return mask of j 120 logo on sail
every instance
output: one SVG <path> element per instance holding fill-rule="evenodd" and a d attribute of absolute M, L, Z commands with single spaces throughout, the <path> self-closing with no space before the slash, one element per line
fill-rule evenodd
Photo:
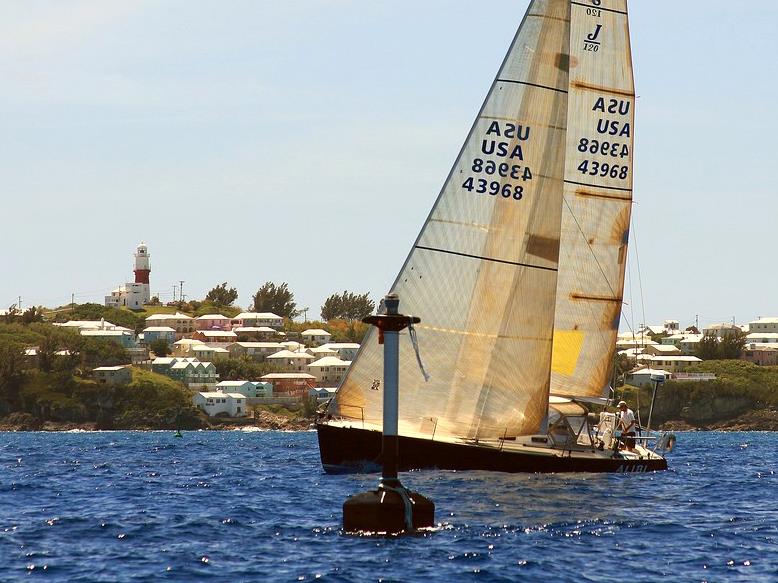
<path fill-rule="evenodd" d="M 598 39 L 602 30 L 603 26 L 602 24 L 597 24 L 595 30 L 587 35 L 584 44 L 584 51 L 598 52 L 601 43 Z"/>

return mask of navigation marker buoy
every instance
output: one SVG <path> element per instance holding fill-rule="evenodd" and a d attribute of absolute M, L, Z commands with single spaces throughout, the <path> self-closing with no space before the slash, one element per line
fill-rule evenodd
<path fill-rule="evenodd" d="M 420 494 L 406 489 L 398 478 L 399 456 L 398 415 L 399 355 L 399 332 L 412 324 L 420 322 L 418 317 L 399 314 L 399 297 L 395 294 L 387 294 L 384 299 L 386 314 L 365 317 L 363 322 L 376 326 L 379 332 L 379 344 L 384 344 L 383 421 L 382 450 L 382 475 L 377 489 L 353 495 L 346 500 L 343 506 L 343 531 L 389 534 L 411 533 L 420 528 L 428 528 L 434 526 L 434 503 Z"/>

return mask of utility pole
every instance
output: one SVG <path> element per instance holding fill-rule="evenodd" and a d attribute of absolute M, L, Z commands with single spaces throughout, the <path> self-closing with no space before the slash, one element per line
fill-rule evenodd
<path fill-rule="evenodd" d="M 71 293 L 71 313 L 73 313 L 75 308 L 74 295 L 74 293 Z"/>
<path fill-rule="evenodd" d="M 303 312 L 304 316 L 304 322 L 307 323 L 307 313 L 309 309 L 309 307 L 306 307 L 301 310 Z"/>
<path fill-rule="evenodd" d="M 17 307 L 20 313 L 22 310 L 22 300 L 21 296 L 18 296 L 18 300 Z"/>
<path fill-rule="evenodd" d="M 176 291 L 177 287 L 176 284 L 172 284 L 173 293 L 173 297 L 172 301 L 175 302 L 176 300 Z"/>
<path fill-rule="evenodd" d="M 183 286 L 183 284 L 186 282 L 183 280 L 179 280 L 180 285 L 179 288 L 179 293 L 180 301 L 182 302 L 184 301 Z"/>

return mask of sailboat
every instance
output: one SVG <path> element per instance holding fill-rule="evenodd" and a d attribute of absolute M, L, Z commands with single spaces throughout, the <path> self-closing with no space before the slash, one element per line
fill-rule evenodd
<path fill-rule="evenodd" d="M 625 449 L 617 437 L 614 413 L 590 414 L 591 405 L 605 403 L 620 319 L 632 202 L 634 105 L 635 101 L 626 0 L 532 0 L 473 126 L 390 292 L 400 296 L 402 312 L 422 318 L 416 330 L 430 378 L 428 382 L 417 366 L 412 342 L 400 341 L 399 457 L 401 469 L 428 468 L 519 472 L 612 471 L 637 472 L 667 469 L 662 449 L 641 438 L 634 448 Z M 380 460 L 382 419 L 382 349 L 372 328 L 317 428 L 322 464 L 328 473 L 359 467 Z"/>

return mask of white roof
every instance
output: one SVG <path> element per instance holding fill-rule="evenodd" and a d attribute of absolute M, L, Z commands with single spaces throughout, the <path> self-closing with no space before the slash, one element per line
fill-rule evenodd
<path fill-rule="evenodd" d="M 94 321 L 71 321 L 66 322 L 62 323 L 55 323 L 54 326 L 67 327 L 92 328 L 96 328 L 105 327 L 106 329 L 111 328 L 115 328 L 115 325 L 107 321 L 96 320 Z"/>
<path fill-rule="evenodd" d="M 290 348 L 296 348 L 303 347 L 305 346 L 301 343 L 294 341 L 285 341 L 279 344 L 286 346 Z"/>
<path fill-rule="evenodd" d="M 185 338 L 178 341 L 174 342 L 174 345 L 193 345 L 202 344 L 202 341 L 189 338 Z"/>
<path fill-rule="evenodd" d="M 97 367 L 92 370 L 96 371 L 117 371 L 122 370 L 126 368 L 126 365 L 120 365 L 118 366 L 105 366 Z"/>
<path fill-rule="evenodd" d="M 307 373 L 271 373 L 262 376 L 261 379 L 266 379 L 270 380 L 277 379 L 293 379 L 297 378 L 304 379 L 316 379 L 316 377 Z"/>
<path fill-rule="evenodd" d="M 244 399 L 245 396 L 239 393 L 212 392 L 198 392 L 197 394 L 205 398 L 217 398 L 230 397 L 236 399 Z"/>
<path fill-rule="evenodd" d="M 206 351 L 211 352 L 215 351 L 215 348 L 201 343 L 197 345 L 193 345 L 190 350 L 190 351 L 194 352 L 195 351 Z"/>
<path fill-rule="evenodd" d="M 177 320 L 192 320 L 193 318 L 185 314 L 178 312 L 175 314 L 154 314 L 147 317 L 146 320 L 147 322 L 152 321 Z"/>
<path fill-rule="evenodd" d="M 704 327 L 706 329 L 716 328 L 731 329 L 740 328 L 737 325 L 730 322 L 722 322 L 710 324 Z"/>
<path fill-rule="evenodd" d="M 174 357 L 159 357 L 152 361 L 152 364 L 163 365 L 170 364 L 177 360 L 179 360 Z"/>
<path fill-rule="evenodd" d="M 171 366 L 172 369 L 184 369 L 189 367 L 190 366 L 194 366 L 199 363 L 185 362 L 177 362 Z"/>
<path fill-rule="evenodd" d="M 237 338 L 237 336 L 234 332 L 230 331 L 210 330 L 201 330 L 197 332 L 207 337 L 232 337 Z"/>
<path fill-rule="evenodd" d="M 239 314 L 233 318 L 234 320 L 253 319 L 276 319 L 283 320 L 283 318 L 273 313 L 260 313 L 248 312 L 244 312 Z"/>
<path fill-rule="evenodd" d="M 770 332 L 752 332 L 747 335 L 745 339 L 770 338 L 778 338 L 778 333 Z"/>
<path fill-rule="evenodd" d="M 359 349 L 361 344 L 355 343 L 329 343 L 322 346 L 325 347 L 330 348 L 334 350 L 341 349 Z"/>
<path fill-rule="evenodd" d="M 175 329 L 171 328 L 172 327 L 158 326 L 151 326 L 153 327 L 148 327 L 143 330 L 143 332 L 171 332 L 176 333 Z"/>
<path fill-rule="evenodd" d="M 332 356 L 327 356 L 317 360 L 313 362 L 308 365 L 310 367 L 340 366 L 349 366 L 351 363 L 351 361 L 344 361 L 339 358 Z"/>
<path fill-rule="evenodd" d="M 245 348 L 275 348 L 282 349 L 282 344 L 274 342 L 237 342 L 231 344 L 231 346 L 238 345 Z"/>
<path fill-rule="evenodd" d="M 196 320 L 230 320 L 230 318 L 226 316 L 219 314 L 206 314 L 196 318 Z"/>
<path fill-rule="evenodd" d="M 661 369 L 646 368 L 642 368 L 637 370 L 627 373 L 631 375 L 662 374 L 666 376 L 671 376 L 672 373 Z"/>
<path fill-rule="evenodd" d="M 113 330 L 91 329 L 82 329 L 79 333 L 83 336 L 123 336 L 127 334 L 127 332 L 120 330 Z"/>
<path fill-rule="evenodd" d="M 331 336 L 331 334 L 325 330 L 321 329 L 307 329 L 300 334 L 303 336 Z"/>
<path fill-rule="evenodd" d="M 221 381 L 215 386 L 220 387 L 239 387 L 243 386 L 247 384 L 251 384 L 250 381 L 242 380 L 224 380 L 226 381 Z"/>
<path fill-rule="evenodd" d="M 305 352 L 294 352 L 287 350 L 282 350 L 278 352 L 271 355 L 267 356 L 268 359 L 273 358 L 294 358 L 310 360 L 315 359 L 314 356 Z"/>
<path fill-rule="evenodd" d="M 235 333 L 246 332 L 257 332 L 276 333 L 276 331 L 272 328 L 264 326 L 259 327 L 251 326 L 247 326 L 243 327 L 236 327 L 232 329 Z"/>
<path fill-rule="evenodd" d="M 337 352 L 336 350 L 329 348 L 326 346 L 321 346 L 313 348 L 307 349 L 309 352 L 316 353 L 325 353 L 336 354 Z"/>
<path fill-rule="evenodd" d="M 679 351 L 679 349 L 673 345 L 665 345 L 658 344 L 654 345 L 651 345 L 651 350 L 653 350 L 661 352 L 665 352 L 669 354 L 677 354 Z"/>
<path fill-rule="evenodd" d="M 778 317 L 763 317 L 765 318 L 760 318 L 749 323 L 750 324 L 759 324 L 757 323 L 766 324 L 778 324 Z"/>
<path fill-rule="evenodd" d="M 703 337 L 703 334 L 688 334 L 685 338 L 680 341 L 683 343 L 696 343 L 700 341 Z"/>
<path fill-rule="evenodd" d="M 701 359 L 695 356 L 664 355 L 655 356 L 641 355 L 638 359 L 647 360 L 651 360 L 671 362 L 702 362 Z"/>

